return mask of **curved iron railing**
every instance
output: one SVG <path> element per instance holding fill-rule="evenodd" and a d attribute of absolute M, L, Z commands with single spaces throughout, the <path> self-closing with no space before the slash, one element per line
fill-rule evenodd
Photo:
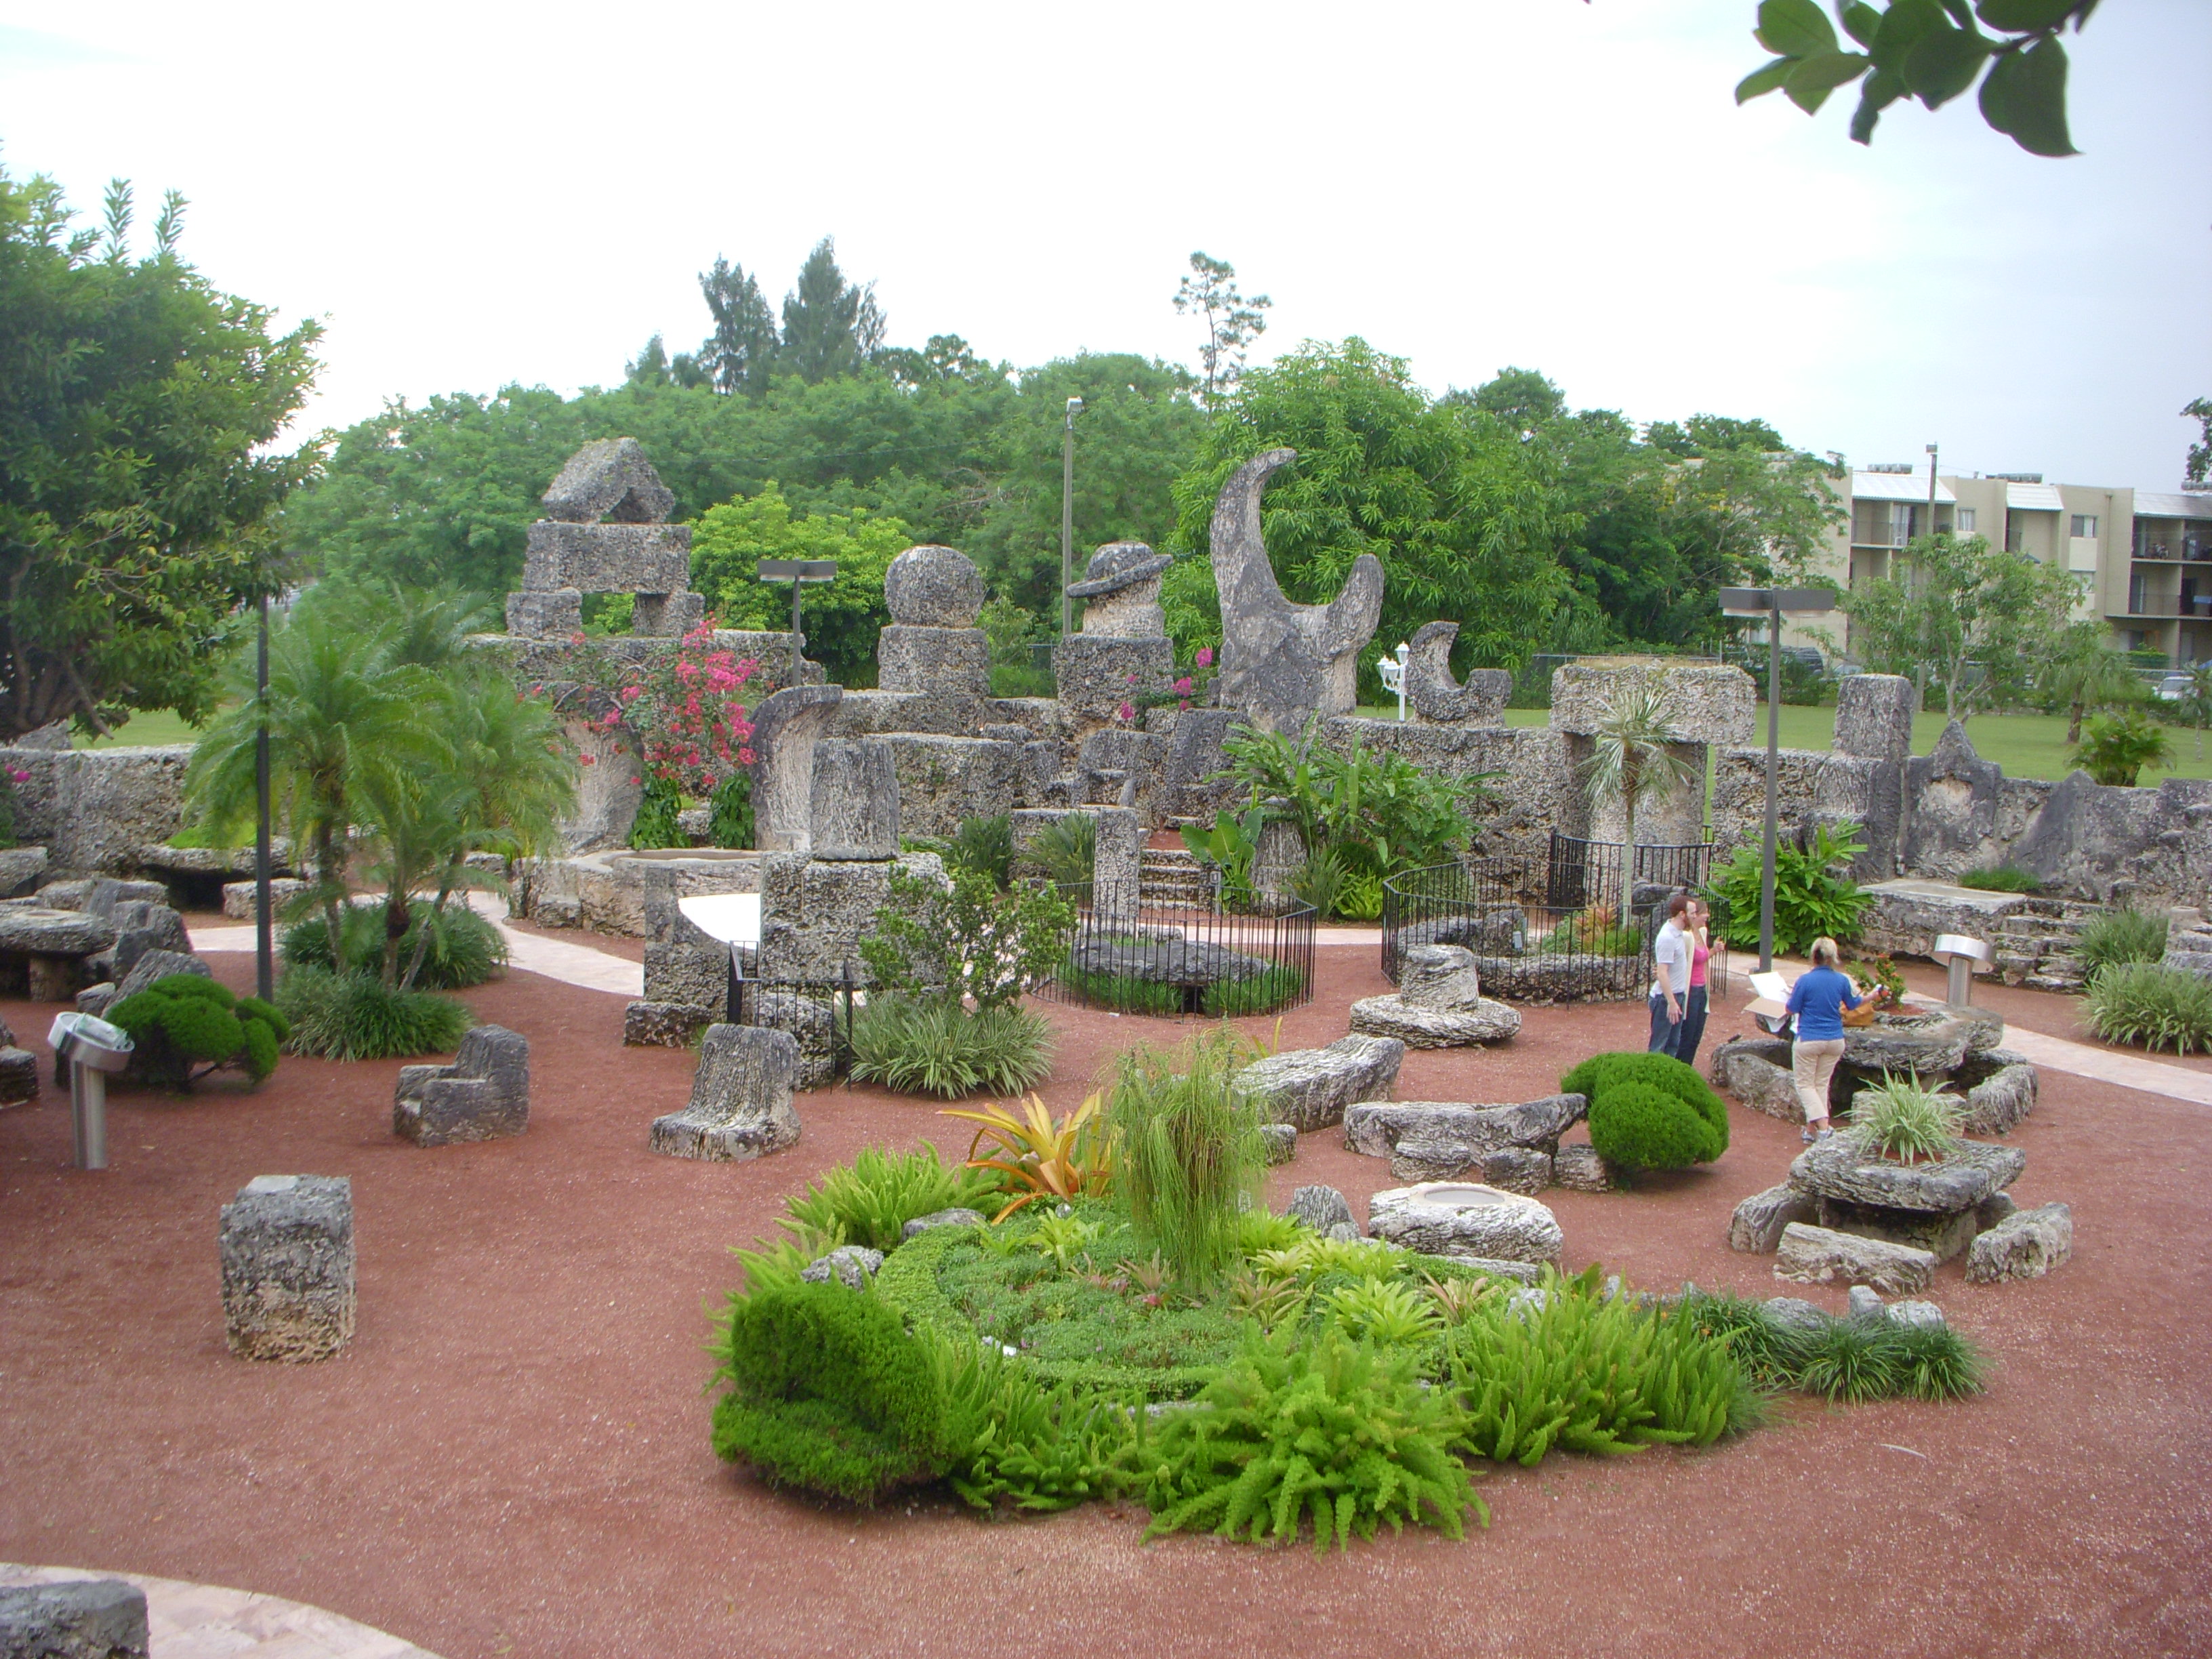
<path fill-rule="evenodd" d="M 1138 883 L 1093 882 L 1060 888 L 1079 913 L 1060 968 L 1053 981 L 1032 994 L 1048 1000 L 1104 1007 L 1121 1013 L 1176 1018 L 1192 1014 L 1218 1018 L 1269 1013 L 1310 1001 L 1316 962 L 1316 908 L 1298 900 L 1260 898 L 1250 908 L 1225 908 L 1217 902 L 1146 896 Z"/>

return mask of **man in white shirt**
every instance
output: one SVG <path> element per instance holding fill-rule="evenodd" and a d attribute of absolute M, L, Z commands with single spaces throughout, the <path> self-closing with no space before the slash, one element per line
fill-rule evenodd
<path fill-rule="evenodd" d="M 1682 1030 L 1691 964 L 1690 945 L 1681 919 L 1689 904 L 1688 896 L 1678 892 L 1668 900 L 1665 922 L 1654 939 L 1653 951 L 1656 978 L 1650 996 L 1651 1022 L 1648 1052 L 1675 1055 Z"/>

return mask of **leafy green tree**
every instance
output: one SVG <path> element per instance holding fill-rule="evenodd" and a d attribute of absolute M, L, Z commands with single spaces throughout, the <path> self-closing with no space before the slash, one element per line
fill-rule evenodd
<path fill-rule="evenodd" d="M 765 391 L 776 363 L 780 344 L 775 318 L 754 277 L 719 255 L 711 270 L 701 273 L 698 283 L 715 325 L 694 359 L 709 386 L 725 396 L 741 391 L 757 394 Z"/>
<path fill-rule="evenodd" d="M 994 590 L 1058 623 L 1062 421 L 1066 398 L 1080 396 L 1085 406 L 1077 426 L 1073 507 L 1079 580 L 1085 549 L 1122 538 L 1166 546 L 1177 521 L 1169 484 L 1197 455 L 1206 420 L 1194 400 L 1194 382 L 1179 366 L 1116 352 L 1057 360 L 1028 372 L 997 413 L 985 464 L 992 489 L 957 542 L 980 563 Z"/>
<path fill-rule="evenodd" d="M 884 599 L 884 579 L 890 561 L 914 543 L 909 529 L 896 518 L 872 516 L 864 507 L 849 514 L 796 514 L 772 480 L 759 494 L 711 507 L 694 526 L 692 580 L 726 628 L 777 629 L 789 627 L 789 585 L 758 580 L 756 571 L 761 559 L 836 559 L 839 572 L 834 583 L 808 585 L 801 602 L 809 653 L 824 665 L 830 680 L 853 686 L 873 682 L 878 630 L 890 620 Z"/>
<path fill-rule="evenodd" d="M 885 319 L 874 296 L 872 283 L 856 287 L 848 281 L 836 262 L 833 238 L 824 237 L 811 251 L 782 307 L 783 336 L 775 360 L 777 373 L 794 374 L 810 384 L 855 372 L 883 343 Z"/>
<path fill-rule="evenodd" d="M 1247 347 L 1266 331 L 1265 312 L 1273 303 L 1266 295 L 1244 297 L 1236 287 L 1234 266 L 1195 250 L 1189 257 L 1189 272 L 1182 278 L 1173 303 L 1179 314 L 1202 314 L 1207 328 L 1207 341 L 1201 348 L 1203 401 L 1208 409 L 1214 407 L 1220 398 L 1233 392 L 1243 371 Z"/>
<path fill-rule="evenodd" d="M 1177 548 L 1205 553 L 1215 498 L 1229 474 L 1251 455 L 1287 444 L 1300 459 L 1268 491 L 1262 532 L 1285 596 L 1310 604 L 1334 599 L 1361 553 L 1375 554 L 1387 576 L 1382 623 L 1362 660 L 1367 673 L 1377 652 L 1440 616 L 1462 621 L 1455 658 L 1467 663 L 1523 663 L 1569 584 L 1559 556 L 1580 526 L 1560 487 L 1555 456 L 1487 411 L 1432 402 L 1408 377 L 1406 363 L 1352 337 L 1339 346 L 1314 343 L 1250 374 L 1208 432 L 1197 460 L 1175 483 Z M 1212 572 L 1176 573 L 1173 614 L 1185 619 L 1201 612 Z"/>
<path fill-rule="evenodd" d="M 2100 621 L 2084 620 L 2068 623 L 2043 653 L 2036 677 L 2037 689 L 2050 705 L 2066 708 L 2069 718 L 2065 742 L 2079 744 L 2086 710 L 2141 700 L 2148 693 L 2124 654 L 2111 647 L 2109 629 Z"/>
<path fill-rule="evenodd" d="M 191 720 L 213 706 L 219 641 L 236 606 L 276 584 L 273 514 L 321 462 L 319 444 L 284 454 L 270 447 L 313 385 L 319 327 L 310 321 L 279 336 L 269 309 L 216 290 L 178 254 L 185 201 L 173 191 L 166 198 L 149 255 L 131 257 L 131 191 L 119 179 L 109 189 L 103 230 L 76 229 L 58 185 L 41 174 L 19 183 L 0 169 L 0 741 L 71 716 L 102 732 L 133 709 L 173 708 Z"/>
<path fill-rule="evenodd" d="M 1839 87 L 1860 82 L 1862 97 L 1850 125 L 1852 140 L 1869 144 L 1882 111 L 1900 100 L 1916 96 L 1931 111 L 1980 83 L 1978 103 L 1985 122 L 2032 154 L 2045 156 L 2073 155 L 2066 106 L 2067 56 L 2059 38 L 2070 22 L 2077 33 L 2098 5 L 2097 0 L 1894 0 L 1883 9 L 1856 0 L 1836 0 L 1836 14 L 1857 51 L 1846 50 L 1815 0 L 1759 0 L 1754 38 L 1775 57 L 1737 85 L 1738 104 L 1778 89 L 1810 115 Z"/>
<path fill-rule="evenodd" d="M 2185 478 L 2190 486 L 2201 487 L 2212 482 L 2212 398 L 2199 398 L 2186 405 L 2181 412 L 2184 416 L 2195 418 L 2200 422 L 2200 440 L 2191 444 L 2186 455 Z"/>
<path fill-rule="evenodd" d="M 1960 538 L 1947 534 L 1913 539 L 1900 560 L 1901 574 L 1858 584 L 1842 596 L 1841 604 L 1850 620 L 1850 652 L 1873 672 L 1932 678 L 1942 686 L 1947 719 L 1964 719 L 1978 708 L 1994 707 L 2023 692 L 2040 642 L 2059 634 L 2080 592 L 2077 578 L 2061 568 L 2042 563 L 2027 555 L 1993 549 L 1982 536 Z"/>

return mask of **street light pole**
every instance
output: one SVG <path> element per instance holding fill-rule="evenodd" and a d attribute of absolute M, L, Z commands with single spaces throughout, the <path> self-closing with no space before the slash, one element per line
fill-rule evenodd
<path fill-rule="evenodd" d="M 1932 543 L 1936 532 L 1936 511 L 1937 495 L 1938 444 L 1931 443 L 1924 447 L 1930 459 L 1930 468 L 1927 533 Z"/>
<path fill-rule="evenodd" d="M 1063 453 L 1063 488 L 1060 537 L 1062 558 L 1061 602 L 1061 632 L 1064 638 L 1072 633 L 1072 601 L 1066 591 L 1072 583 L 1073 435 L 1074 418 L 1085 407 L 1080 397 L 1071 397 L 1066 402 L 1064 417 Z"/>
<path fill-rule="evenodd" d="M 270 738 L 267 713 L 269 672 L 268 597 L 264 590 L 258 598 L 258 631 L 257 674 L 258 726 L 256 742 L 257 831 L 255 861 L 256 957 L 258 995 L 266 1002 L 273 994 L 273 940 L 271 908 L 271 789 Z"/>
<path fill-rule="evenodd" d="M 1770 590 L 1766 597 L 1770 601 L 1769 617 L 1770 653 L 1767 699 L 1769 714 L 1765 781 L 1764 829 L 1759 936 L 1759 972 L 1771 971 L 1778 836 L 1778 795 L 1780 637 L 1782 613 L 1779 590 Z"/>
<path fill-rule="evenodd" d="M 1718 596 L 1723 615 L 1765 620 L 1769 630 L 1768 702 L 1768 735 L 1765 782 L 1764 841 L 1760 901 L 1759 972 L 1771 972 L 1778 832 L 1778 717 L 1782 624 L 1785 613 L 1830 611 L 1837 604 L 1833 591 L 1823 589 L 1784 589 L 1723 588 Z"/>

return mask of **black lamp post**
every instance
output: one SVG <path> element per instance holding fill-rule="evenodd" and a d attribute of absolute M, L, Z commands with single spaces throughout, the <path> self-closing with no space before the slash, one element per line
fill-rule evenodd
<path fill-rule="evenodd" d="M 258 599 L 258 624 L 257 676 L 258 728 L 256 740 L 257 830 L 255 860 L 257 994 L 265 1002 L 273 994 L 273 919 L 271 915 L 271 787 L 270 739 L 267 714 L 269 671 L 268 597 L 264 589 Z"/>
<path fill-rule="evenodd" d="M 1835 608 L 1836 594 L 1830 589 L 1722 588 L 1718 596 L 1723 615 L 1766 619 L 1769 633 L 1768 735 L 1765 782 L 1765 816 L 1759 933 L 1759 971 L 1771 971 L 1776 871 L 1780 637 L 1784 615 L 1830 611 Z"/>

